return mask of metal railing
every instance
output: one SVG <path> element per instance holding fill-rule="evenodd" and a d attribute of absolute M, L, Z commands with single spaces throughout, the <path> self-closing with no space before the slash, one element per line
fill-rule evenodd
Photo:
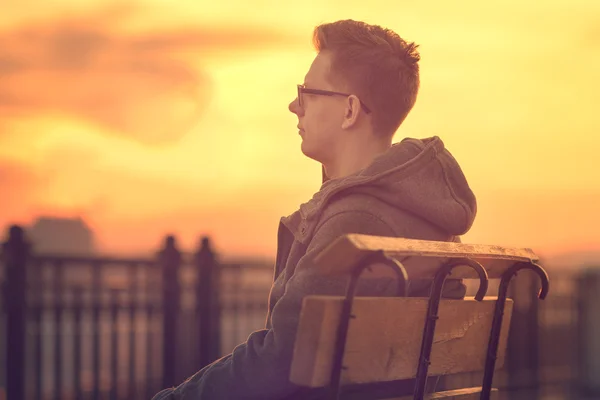
<path fill-rule="evenodd" d="M 271 262 L 251 261 L 218 263 L 208 238 L 203 239 L 197 253 L 184 255 L 177 247 L 174 237 L 167 237 L 164 246 L 154 258 L 142 259 L 65 255 L 34 254 L 21 229 L 15 226 L 11 228 L 1 253 L 2 299 L 0 303 L 0 316 L 3 320 L 4 333 L 0 328 L 0 344 L 5 342 L 5 351 L 0 350 L 4 364 L 5 373 L 0 369 L 0 387 L 4 386 L 9 399 L 147 399 L 163 387 L 175 386 L 199 369 L 232 350 L 234 346 L 244 341 L 250 332 L 264 327 L 267 308 L 267 298 L 273 271 Z"/>
<path fill-rule="evenodd" d="M 10 400 L 36 399 L 148 399 L 160 389 L 177 385 L 207 364 L 230 352 L 252 332 L 264 327 L 267 309 L 267 300 L 273 274 L 273 264 L 268 261 L 241 260 L 224 262 L 217 259 L 207 237 L 202 240 L 197 251 L 191 255 L 180 251 L 173 236 L 168 236 L 156 256 L 143 259 L 41 254 L 32 253 L 21 228 L 12 226 L 0 253 L 0 361 L 0 398 L 4 387 Z M 591 274 L 567 268 L 550 270 L 554 289 L 543 303 L 534 300 L 539 284 L 532 274 L 525 272 L 511 284 L 509 295 L 515 302 L 510 331 L 505 366 L 494 375 L 494 386 L 505 392 L 524 390 L 538 391 L 547 386 L 597 391 L 593 374 L 600 370 L 600 354 L 590 354 L 600 343 L 597 338 L 598 293 L 600 289 L 600 273 Z M 451 377 L 458 386 L 480 386 L 482 377 L 480 373 Z M 494 292 L 492 279 L 489 294 Z"/>

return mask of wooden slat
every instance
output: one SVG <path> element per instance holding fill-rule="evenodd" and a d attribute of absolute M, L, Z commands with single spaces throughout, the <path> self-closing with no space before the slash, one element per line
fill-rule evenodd
<path fill-rule="evenodd" d="M 475 387 L 473 388 L 469 388 L 445 391 L 433 393 L 425 396 L 425 400 L 479 400 L 482 387 Z M 412 395 L 408 396 L 384 399 L 385 400 L 413 400 L 413 396 Z M 498 389 L 492 389 L 490 398 L 493 400 L 497 398 Z"/>
<path fill-rule="evenodd" d="M 376 382 L 415 378 L 428 302 L 427 298 L 371 297 L 356 297 L 353 306 L 353 313 L 357 318 L 351 319 L 343 365 L 348 367 L 342 374 L 342 384 Z M 487 346 L 496 300 L 490 297 L 478 302 L 470 298 L 463 300 L 441 300 L 429 371 L 429 375 L 442 375 L 483 370 L 485 363 Z M 336 329 L 339 323 L 343 298 L 339 296 L 308 296 L 304 298 L 295 345 L 290 380 L 299 385 L 311 387 L 320 387 L 329 384 L 332 365 Z M 512 300 L 507 300 L 499 346 L 497 368 L 503 364 L 510 318 L 512 311 Z"/>
<path fill-rule="evenodd" d="M 347 274 L 369 254 L 382 249 L 387 255 L 395 258 L 402 263 L 406 269 L 410 279 L 425 279 L 433 277 L 440 266 L 451 258 L 471 258 L 481 263 L 487 271 L 490 278 L 500 278 L 504 271 L 517 262 L 537 262 L 540 258 L 529 248 L 512 248 L 490 245 L 481 245 L 447 242 L 443 242 L 387 237 L 372 236 L 359 234 L 347 234 L 337 239 L 315 257 L 314 261 L 321 273 L 330 275 L 337 274 Z M 453 270 L 452 278 L 477 278 L 477 274 L 470 267 L 460 267 Z"/>

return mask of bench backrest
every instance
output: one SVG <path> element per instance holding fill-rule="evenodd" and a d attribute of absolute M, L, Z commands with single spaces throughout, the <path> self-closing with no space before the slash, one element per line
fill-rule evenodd
<path fill-rule="evenodd" d="M 356 317 L 351 320 L 345 349 L 341 382 L 347 384 L 388 381 L 416 377 L 419 355 L 428 302 L 428 298 L 356 297 L 352 309 Z M 429 375 L 443 375 L 474 371 L 480 371 L 484 369 L 488 339 L 494 313 L 495 298 L 487 298 L 480 302 L 468 297 L 464 300 L 441 300 L 429 370 Z M 336 332 L 340 319 L 343 297 L 329 296 L 307 296 L 303 303 L 295 346 L 290 380 L 299 385 L 310 387 L 321 387 L 329 384 L 333 362 Z M 503 365 L 513 302 L 507 302 L 500 339 L 496 369 Z"/>
<path fill-rule="evenodd" d="M 343 357 L 340 385 L 390 381 L 416 378 L 429 298 L 405 297 L 355 297 Z M 528 248 L 515 249 L 498 246 L 468 244 L 349 234 L 338 238 L 314 259 L 318 272 L 324 275 L 348 275 L 371 254 L 380 252 L 401 262 L 409 280 L 433 279 L 443 265 L 452 260 L 471 259 L 481 264 L 491 279 L 511 276 L 517 263 L 537 266 L 538 257 Z M 442 300 L 439 307 L 428 371 L 428 375 L 443 375 L 484 370 L 497 302 L 496 298 L 486 297 L 481 302 L 469 297 L 463 300 Z M 307 296 L 303 301 L 291 369 L 290 380 L 298 385 L 315 388 L 329 385 L 333 366 L 337 330 L 340 322 L 344 297 L 340 296 Z M 496 370 L 503 366 L 513 305 L 512 300 L 506 300 L 497 350 Z M 482 278 L 473 268 L 465 265 L 452 270 L 452 279 Z M 482 388 L 471 388 L 461 391 L 451 391 L 430 398 L 472 398 Z M 381 273 L 390 274 L 384 269 L 371 269 L 369 275 Z M 548 291 L 546 275 L 546 282 L 540 296 Z"/>

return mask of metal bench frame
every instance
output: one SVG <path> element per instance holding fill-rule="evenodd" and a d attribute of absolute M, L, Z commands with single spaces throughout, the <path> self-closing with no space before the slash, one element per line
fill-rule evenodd
<path fill-rule="evenodd" d="M 468 266 L 478 274 L 480 284 L 474 300 L 482 301 L 488 289 L 488 273 L 481 263 L 463 255 L 456 257 L 447 254 L 448 260 L 435 273 L 429 298 L 427 314 L 424 327 L 414 392 L 412 400 L 424 400 L 425 389 L 439 306 L 445 281 L 455 267 Z M 342 363 L 350 319 L 355 317 L 352 313 L 352 306 L 358 281 L 363 272 L 375 263 L 381 263 L 393 269 L 398 278 L 398 288 L 397 295 L 402 297 L 408 295 L 408 274 L 404 266 L 396 258 L 386 254 L 385 250 L 379 250 L 367 253 L 351 270 L 350 280 L 347 286 L 342 308 L 341 320 L 337 330 L 336 342 L 333 365 L 328 392 L 328 398 L 332 400 L 339 399 L 341 388 L 341 372 L 345 368 Z M 492 383 L 509 284 L 513 277 L 521 270 L 528 269 L 536 273 L 541 281 L 541 289 L 538 295 L 538 299 L 545 299 L 549 291 L 549 279 L 545 270 L 532 259 L 528 260 L 517 260 L 502 273 L 499 289 L 488 345 L 482 389 L 480 400 L 489 400 L 492 389 Z"/>

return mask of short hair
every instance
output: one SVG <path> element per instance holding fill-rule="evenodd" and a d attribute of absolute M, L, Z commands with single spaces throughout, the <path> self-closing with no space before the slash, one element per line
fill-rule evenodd
<path fill-rule="evenodd" d="M 357 95 L 372 111 L 373 130 L 378 134 L 392 136 L 410 112 L 415 103 L 419 87 L 419 69 L 418 62 L 420 58 L 416 44 L 407 42 L 391 30 L 351 19 L 318 25 L 313 31 L 313 44 L 318 52 L 326 51 L 332 53 L 332 65 L 328 78 L 330 82 L 343 86 L 348 91 Z"/>

